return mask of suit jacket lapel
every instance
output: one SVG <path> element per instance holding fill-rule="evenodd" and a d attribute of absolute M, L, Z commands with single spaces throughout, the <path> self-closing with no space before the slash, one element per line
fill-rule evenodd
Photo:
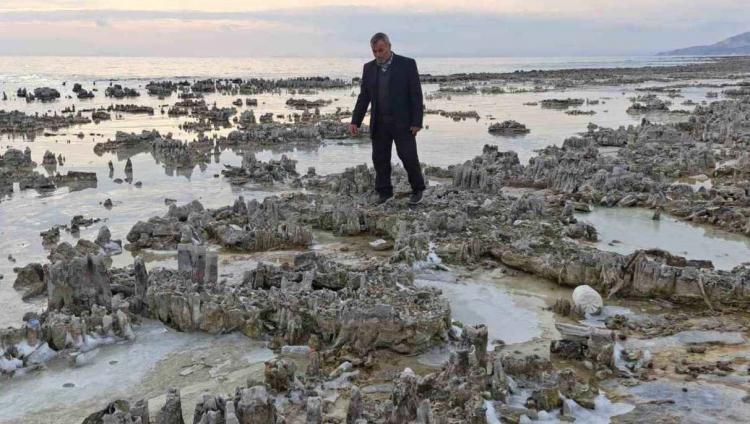
<path fill-rule="evenodd" d="M 390 77 L 388 83 L 389 89 L 389 93 L 393 93 L 393 91 L 394 77 L 399 68 L 398 67 L 399 59 L 398 61 L 398 57 L 394 52 L 393 56 L 392 63 L 391 63 L 388 71 L 390 72 Z"/>
<path fill-rule="evenodd" d="M 376 63 L 373 62 L 373 65 L 371 66 L 369 71 L 370 75 L 370 79 L 369 86 L 370 92 L 374 100 L 377 96 L 378 73 L 379 70 Z"/>

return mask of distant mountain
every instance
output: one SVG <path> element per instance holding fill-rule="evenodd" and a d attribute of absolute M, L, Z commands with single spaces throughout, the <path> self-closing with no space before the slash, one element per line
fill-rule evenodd
<path fill-rule="evenodd" d="M 671 56 L 684 55 L 750 55 L 750 31 L 737 35 L 711 45 L 697 46 L 690 47 L 659 53 L 659 55 Z"/>

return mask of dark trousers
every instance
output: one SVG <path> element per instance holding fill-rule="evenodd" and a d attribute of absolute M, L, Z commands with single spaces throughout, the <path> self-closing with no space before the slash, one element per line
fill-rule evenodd
<path fill-rule="evenodd" d="M 408 175 L 409 182 L 413 191 L 422 191 L 426 189 L 417 152 L 416 139 L 408 128 L 402 129 L 397 127 L 391 122 L 384 122 L 379 120 L 372 139 L 372 159 L 376 174 L 375 189 L 380 195 L 393 195 L 393 188 L 391 182 L 391 164 L 392 146 L 395 141 L 397 153 Z"/>

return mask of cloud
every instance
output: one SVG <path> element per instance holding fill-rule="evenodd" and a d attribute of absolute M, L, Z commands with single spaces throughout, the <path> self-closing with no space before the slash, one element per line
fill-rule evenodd
<path fill-rule="evenodd" d="M 710 16 L 717 19 L 733 16 L 747 16 L 750 6 L 746 0 L 712 0 L 709 7 L 706 0 L 509 0 L 476 0 L 469 2 L 461 2 L 453 0 L 379 0 L 375 2 L 368 0 L 276 0 L 272 2 L 265 0 L 213 0 L 209 2 L 202 0 L 129 0 L 124 2 L 120 0 L 2 0 L 0 4 L 0 10 L 17 11 L 51 11 L 65 9 L 85 11 L 113 10 L 120 11 L 181 12 L 186 10 L 213 13 L 237 13 L 279 10 L 296 12 L 308 10 L 327 10 L 338 8 L 350 11 L 365 9 L 376 9 L 382 13 L 473 13 L 483 15 L 487 13 L 520 16 L 550 17 L 560 19 L 587 19 L 611 22 L 661 22 Z"/>
<path fill-rule="evenodd" d="M 667 0 L 657 3 L 634 0 L 628 2 L 573 0 L 552 2 L 541 0 L 474 1 L 470 12 L 461 2 L 437 0 L 430 3 L 436 10 L 424 11 L 425 2 L 382 0 L 380 5 L 393 5 L 392 9 L 344 6 L 289 8 L 290 2 L 283 0 L 275 10 L 231 11 L 231 7 L 241 7 L 237 2 L 218 1 L 210 3 L 215 10 L 174 10 L 163 7 L 163 2 L 126 2 L 131 7 L 148 3 L 158 10 L 79 9 L 75 10 L 28 10 L 39 2 L 24 3 L 29 7 L 0 12 L 0 54 L 70 54 L 75 55 L 104 54 L 143 56 L 335 56 L 361 57 L 367 54 L 367 41 L 372 33 L 382 30 L 390 34 L 398 51 L 417 56 L 539 56 L 647 54 L 688 45 L 710 43 L 749 29 L 744 17 L 750 15 L 750 5 L 732 0 L 717 0 L 712 8 L 701 12 L 693 0 Z M 684 7 L 660 16 L 650 13 L 675 7 L 678 2 Z M 110 5 L 107 1 L 83 1 L 76 4 Z M 740 8 L 749 13 L 725 13 Z M 414 11 L 405 10 L 404 4 L 414 6 Z M 178 2 L 189 6 L 195 2 Z M 365 1 L 351 0 L 357 5 Z M 60 5 L 73 2 L 53 2 Z"/>

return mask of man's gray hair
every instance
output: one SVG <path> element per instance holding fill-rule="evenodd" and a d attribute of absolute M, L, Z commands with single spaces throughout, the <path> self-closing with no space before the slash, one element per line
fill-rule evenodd
<path fill-rule="evenodd" d="M 388 35 L 382 32 L 378 32 L 372 36 L 370 42 L 371 46 L 373 46 L 379 41 L 384 41 L 389 47 L 391 44 Z"/>

